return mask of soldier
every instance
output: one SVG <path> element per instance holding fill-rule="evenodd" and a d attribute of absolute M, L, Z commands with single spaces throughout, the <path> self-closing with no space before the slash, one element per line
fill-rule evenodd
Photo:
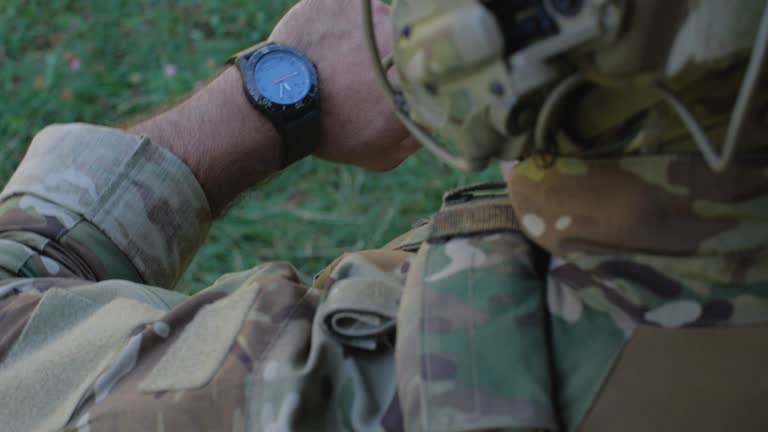
<path fill-rule="evenodd" d="M 39 133 L 0 197 L 0 414 L 2 431 L 274 431 L 761 430 L 767 423 L 768 383 L 760 371 L 768 358 L 764 342 L 768 312 L 767 231 L 764 80 L 760 80 L 768 29 L 763 1 L 726 2 L 519 1 L 401 0 L 392 15 L 383 3 L 303 0 L 282 19 L 266 43 L 242 51 L 216 80 L 179 106 L 124 131 L 80 124 L 50 126 Z M 243 190 L 307 155 L 382 171 L 394 167 L 418 147 L 412 135 L 449 163 L 471 170 L 493 158 L 523 160 L 509 172 L 507 185 L 481 185 L 445 194 L 445 207 L 429 221 L 378 250 L 346 254 L 333 262 L 307 287 L 288 264 L 276 263 L 221 277 L 214 285 L 190 298 L 170 290 L 204 238 L 211 221 Z M 385 67 L 368 68 L 366 51 L 391 52 L 399 82 L 389 83 Z M 727 136 L 725 156 L 715 155 L 707 139 Z M 440 146 L 450 141 L 465 153 L 456 156 Z M 372 15 L 364 29 L 356 22 L 362 11 Z"/>

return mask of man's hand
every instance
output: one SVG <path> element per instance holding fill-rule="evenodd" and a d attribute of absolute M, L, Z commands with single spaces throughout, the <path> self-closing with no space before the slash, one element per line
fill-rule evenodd
<path fill-rule="evenodd" d="M 320 146 L 315 156 L 334 162 L 356 165 L 373 170 L 381 171 L 394 168 L 419 147 L 417 141 L 409 136 L 392 111 L 392 107 L 375 79 L 365 43 L 361 19 L 361 2 L 357 0 L 302 0 L 278 24 L 270 37 L 271 41 L 293 47 L 302 51 L 317 65 L 320 79 L 320 99 L 322 115 L 322 133 Z M 391 26 L 388 6 L 378 0 L 374 0 L 374 19 L 381 53 L 388 53 L 391 49 Z"/>

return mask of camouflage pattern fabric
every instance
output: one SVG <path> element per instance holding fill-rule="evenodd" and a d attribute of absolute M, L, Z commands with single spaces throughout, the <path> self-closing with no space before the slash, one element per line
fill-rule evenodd
<path fill-rule="evenodd" d="M 552 167 L 543 168 L 540 160 L 529 160 L 517 166 L 509 180 L 510 196 L 517 209 L 526 209 L 518 214 L 525 234 L 559 258 L 552 259 L 548 276 L 548 292 L 557 380 L 561 386 L 560 397 L 566 424 L 578 423 L 588 408 L 576 395 L 593 394 L 594 390 L 583 378 L 597 371 L 592 363 L 607 356 L 640 325 L 676 328 L 745 325 L 767 322 L 768 314 L 768 275 L 764 266 L 767 238 L 761 222 L 768 214 L 765 197 L 768 186 L 765 156 L 755 155 L 741 158 L 725 174 L 713 175 L 699 156 L 670 156 L 640 156 L 609 159 L 559 158 Z M 577 340 L 590 340 L 589 349 L 574 349 Z M 540 194 L 538 190 L 547 190 L 546 198 Z M 592 350 L 603 343 L 603 349 Z"/>
<path fill-rule="evenodd" d="M 589 160 L 561 159 L 550 169 L 540 169 L 533 160 L 517 167 L 510 180 L 511 198 L 519 208 L 525 208 L 520 217 L 522 227 L 532 239 L 563 259 L 562 264 L 552 269 L 549 276 L 562 276 L 571 280 L 571 288 L 586 302 L 594 307 L 642 324 L 669 326 L 706 326 L 751 323 L 764 320 L 763 304 L 768 292 L 768 275 L 765 268 L 767 234 L 761 223 L 768 215 L 764 197 L 768 187 L 765 156 L 757 155 L 737 161 L 726 173 L 714 176 L 697 156 L 655 156 Z M 547 200 L 533 190 L 541 188 L 547 189 Z M 573 196 L 579 190 L 595 191 L 588 195 Z M 604 209 L 595 216 L 594 207 Z"/>
<path fill-rule="evenodd" d="M 162 317 L 142 324 L 111 343 L 107 362 L 83 391 L 69 396 L 75 403 L 58 429 L 70 431 L 206 430 L 215 431 L 343 430 L 368 431 L 577 430 L 628 342 L 641 326 L 684 328 L 743 325 L 768 322 L 768 287 L 765 268 L 768 177 L 764 157 L 752 154 L 718 177 L 710 173 L 698 156 L 673 155 L 596 158 L 559 157 L 551 166 L 534 158 L 517 165 L 509 181 L 509 204 L 514 207 L 520 228 L 447 237 L 434 237 L 428 223 L 384 250 L 342 255 L 309 285 L 302 284 L 289 264 L 275 263 L 223 277 L 211 287 L 189 298 L 151 286 L 171 286 L 204 238 L 210 219 L 203 194 L 189 170 L 169 153 L 140 138 L 105 128 L 70 125 L 47 129 L 37 137 L 19 171 L 0 197 L 0 375 L 14 364 L 20 344 L 46 316 L 40 307 L 53 292 L 66 292 L 95 304 L 95 312 L 125 297 L 157 310 Z M 0 387 L 0 396 L 8 410 L 25 405 Z M 73 365 L 62 363 L 58 372 L 65 375 Z M 44 386 L 31 375 L 29 386 Z M 45 336 L 34 345 L 46 348 Z M 371 296 L 354 296 L 356 289 Z"/>
<path fill-rule="evenodd" d="M 399 317 L 399 338 L 397 342 L 398 382 L 407 430 L 461 431 L 478 430 L 556 429 L 555 409 L 552 404 L 550 364 L 543 286 L 534 269 L 530 244 L 518 233 L 499 233 L 425 244 L 420 251 L 410 274 Z"/>
<path fill-rule="evenodd" d="M 167 288 L 174 285 L 204 239 L 211 221 L 211 214 L 204 193 L 187 166 L 164 148 L 151 144 L 147 139 L 109 128 L 78 124 L 48 126 L 35 137 L 23 161 L 0 195 L 4 209 L 0 214 L 10 219 L 2 232 L 17 231 L 38 233 L 37 241 L 53 249 L 61 236 L 68 237 L 68 241 L 87 243 L 86 250 L 70 255 L 94 267 L 89 271 L 99 271 L 98 267 L 119 271 L 129 279 Z M 13 229 L 19 224 L 12 213 L 29 210 L 35 219 L 26 223 L 23 230 Z M 22 259 L 26 250 L 16 247 L 16 259 Z M 18 208 L 6 200 L 19 197 Z M 99 259 L 128 261 L 98 263 Z M 89 226 L 77 226 L 84 220 Z M 77 274 L 88 279 L 88 274 Z M 45 271 L 33 275 L 49 274 Z M 187 215 L 183 220 L 177 215 Z"/>

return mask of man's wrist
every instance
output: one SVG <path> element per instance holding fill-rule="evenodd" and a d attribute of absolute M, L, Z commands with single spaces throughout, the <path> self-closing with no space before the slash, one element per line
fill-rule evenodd
<path fill-rule="evenodd" d="M 181 104 L 170 110 L 133 127 L 130 132 L 149 137 L 155 144 L 166 147 L 188 165 L 204 189 L 214 214 L 218 214 L 239 194 L 279 170 L 281 160 L 280 137 L 271 122 L 249 104 L 244 93 L 242 79 L 236 68 L 230 67 L 208 85 Z"/>

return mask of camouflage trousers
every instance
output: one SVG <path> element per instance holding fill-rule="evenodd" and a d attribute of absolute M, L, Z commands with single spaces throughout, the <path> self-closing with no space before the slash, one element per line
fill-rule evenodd
<path fill-rule="evenodd" d="M 689 430 L 761 430 L 768 422 L 763 405 L 768 399 L 768 383 L 761 372 L 768 357 L 764 342 L 766 328 L 759 325 L 709 325 L 719 312 L 712 307 L 692 312 L 681 290 L 650 312 L 625 305 L 605 276 L 608 269 L 623 268 L 625 280 L 654 280 L 657 291 L 671 283 L 653 269 L 615 260 L 586 269 L 545 253 L 525 236 L 505 194 L 478 194 L 472 189 L 448 194 L 443 211 L 383 249 L 343 255 L 317 276 L 310 287 L 302 284 L 289 264 L 275 263 L 223 277 L 207 290 L 188 298 L 148 286 L 119 281 L 91 282 L 62 278 L 16 279 L 0 285 L 0 416 L 3 430 L 132 431 L 336 431 Z"/>

